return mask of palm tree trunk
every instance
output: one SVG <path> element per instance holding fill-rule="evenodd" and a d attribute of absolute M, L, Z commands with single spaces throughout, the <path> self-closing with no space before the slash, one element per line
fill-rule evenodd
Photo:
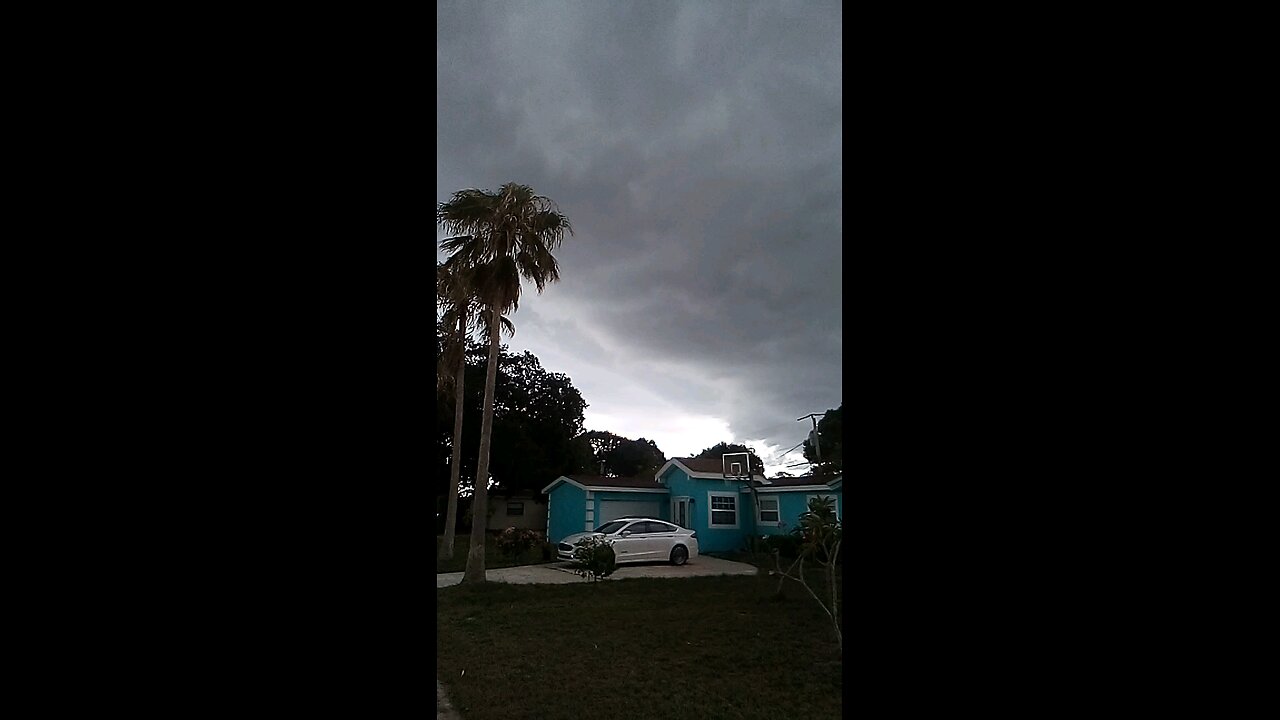
<path fill-rule="evenodd" d="M 450 467 L 451 471 L 446 522 L 443 540 L 440 551 L 440 559 L 453 559 L 455 541 L 458 498 L 460 479 L 460 463 L 464 408 L 465 345 L 460 345 L 463 349 L 460 355 L 455 380 L 455 421 L 453 433 Z M 457 331 L 454 341 L 464 344 L 466 321 L 465 307 L 461 307 L 459 314 Z"/>
<path fill-rule="evenodd" d="M 488 511 L 487 498 L 488 472 L 492 432 L 495 388 L 500 346 L 500 328 L 501 314 L 491 307 L 490 316 L 490 352 L 487 370 L 482 415 L 481 433 L 473 499 L 471 542 L 463 582 L 482 582 L 486 580 L 485 561 L 485 535 Z"/>

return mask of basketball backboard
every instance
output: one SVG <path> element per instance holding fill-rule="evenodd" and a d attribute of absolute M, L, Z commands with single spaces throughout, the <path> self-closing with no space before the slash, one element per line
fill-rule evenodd
<path fill-rule="evenodd" d="M 741 453 L 727 453 L 722 455 L 723 469 L 723 474 L 725 478 L 745 479 L 751 475 L 750 454 L 743 452 Z"/>

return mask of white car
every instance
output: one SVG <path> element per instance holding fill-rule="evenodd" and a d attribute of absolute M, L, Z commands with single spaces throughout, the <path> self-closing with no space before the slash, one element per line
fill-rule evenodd
<path fill-rule="evenodd" d="M 682 565 L 691 558 L 698 557 L 698 544 L 696 532 L 661 520 L 650 518 L 621 518 L 604 523 L 593 531 L 573 534 L 562 539 L 557 545 L 557 556 L 559 560 L 572 561 L 575 543 L 591 536 L 602 537 L 610 541 L 614 550 L 616 563 L 666 561 L 676 565 Z"/>

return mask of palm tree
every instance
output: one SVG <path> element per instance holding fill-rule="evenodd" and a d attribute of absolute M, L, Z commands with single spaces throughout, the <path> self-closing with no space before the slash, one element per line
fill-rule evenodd
<path fill-rule="evenodd" d="M 496 192 L 477 189 L 460 190 L 437 208 L 437 224 L 455 236 L 441 242 L 441 247 L 464 266 L 470 268 L 473 294 L 490 312 L 488 337 L 490 348 L 482 413 L 481 434 L 473 503 L 474 508 L 471 541 L 463 582 L 480 582 L 486 580 L 484 557 L 486 513 L 479 510 L 487 507 L 488 474 L 493 418 L 494 393 L 499 352 L 499 319 L 517 308 L 523 278 L 532 281 L 540 294 L 549 283 L 559 280 L 558 264 L 551 251 L 560 246 L 566 231 L 573 234 L 569 221 L 548 198 L 535 194 L 529 186 L 507 182 Z"/>
<path fill-rule="evenodd" d="M 489 331 L 487 312 L 482 309 L 472 294 L 468 272 L 459 262 L 437 263 L 437 281 L 436 292 L 438 307 L 442 310 L 444 325 L 453 331 L 446 342 L 437 367 L 437 387 L 442 394 L 452 389 L 454 393 L 454 422 L 450 463 L 450 479 L 445 527 L 439 555 L 441 559 L 451 559 L 454 554 L 458 497 L 460 483 L 462 434 L 464 413 L 465 342 L 479 318 L 482 322 L 484 330 Z M 514 326 L 505 316 L 501 321 L 503 330 L 510 336 L 514 334 Z"/>

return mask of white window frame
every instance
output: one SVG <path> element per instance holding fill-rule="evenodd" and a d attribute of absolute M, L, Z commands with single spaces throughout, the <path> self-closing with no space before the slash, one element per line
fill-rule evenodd
<path fill-rule="evenodd" d="M 708 528 L 713 529 L 736 529 L 740 527 L 740 521 L 741 509 L 737 492 L 724 492 L 708 491 L 707 496 Z M 732 498 L 734 505 L 734 518 L 735 520 L 733 524 L 719 524 L 714 522 L 713 518 L 712 497 L 723 497 Z M 728 511 L 724 509 L 718 509 L 722 512 Z"/>
<path fill-rule="evenodd" d="M 837 517 L 837 521 L 842 522 L 841 502 L 835 493 L 817 493 L 806 495 L 805 502 L 805 509 L 801 512 L 807 512 L 808 510 L 809 501 L 814 498 L 821 497 L 829 497 L 833 500 L 833 504 Z"/>
<path fill-rule="evenodd" d="M 762 496 L 758 498 L 759 502 L 767 501 L 771 501 L 775 502 L 775 510 L 764 510 L 757 502 L 756 515 L 757 524 L 761 526 L 772 527 L 777 527 L 780 523 L 780 497 L 776 495 L 772 497 Z M 774 521 L 763 520 L 761 512 L 774 512 L 777 517 Z"/>

